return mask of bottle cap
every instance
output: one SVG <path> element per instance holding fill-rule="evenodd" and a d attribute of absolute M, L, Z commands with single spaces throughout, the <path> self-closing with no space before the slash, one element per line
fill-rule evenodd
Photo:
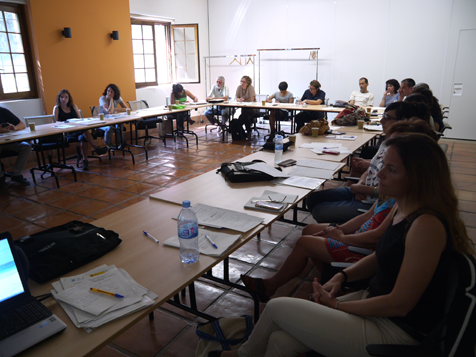
<path fill-rule="evenodd" d="M 190 201 L 188 200 L 186 200 L 182 202 L 183 208 L 189 208 L 190 206 Z"/>
<path fill-rule="evenodd" d="M 277 136 L 274 138 L 279 139 L 283 139 L 283 136 L 279 135 L 275 135 Z"/>

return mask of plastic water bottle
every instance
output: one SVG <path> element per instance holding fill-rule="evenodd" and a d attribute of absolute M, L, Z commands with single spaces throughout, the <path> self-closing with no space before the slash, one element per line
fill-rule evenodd
<path fill-rule="evenodd" d="M 276 135 L 274 140 L 275 142 L 275 165 L 276 165 L 282 161 L 283 145 L 283 136 L 279 135 Z"/>
<path fill-rule="evenodd" d="M 183 207 L 178 217 L 177 223 L 178 229 L 178 234 L 180 245 L 180 258 L 183 263 L 191 264 L 197 262 L 199 259 L 198 228 L 198 221 L 196 216 L 190 205 L 190 201 L 186 200 L 182 202 Z"/>

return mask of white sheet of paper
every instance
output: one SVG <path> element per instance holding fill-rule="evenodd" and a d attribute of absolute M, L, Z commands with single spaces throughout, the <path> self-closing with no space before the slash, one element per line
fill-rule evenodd
<path fill-rule="evenodd" d="M 329 170 L 333 170 L 334 171 L 338 169 L 341 164 L 333 162 L 321 160 L 297 160 L 296 166 L 300 166 L 309 167 L 317 169 Z"/>
<path fill-rule="evenodd" d="M 284 173 L 265 163 L 254 163 L 256 164 L 248 165 L 247 167 L 267 174 L 272 176 L 273 177 L 277 178 L 278 177 L 288 177 L 290 176 Z"/>
<path fill-rule="evenodd" d="M 316 169 L 307 167 L 299 166 L 294 166 L 290 172 L 289 174 L 292 176 L 300 176 L 316 178 L 325 179 L 332 179 L 334 174 L 334 171 L 330 170 Z"/>
<path fill-rule="evenodd" d="M 227 234 L 204 229 L 199 229 L 199 250 L 201 254 L 212 256 L 220 256 L 241 237 L 241 234 L 235 235 Z M 178 235 L 174 235 L 162 243 L 165 245 L 174 247 L 178 248 L 180 245 Z M 213 241 L 217 245 L 218 249 L 215 249 L 207 239 L 206 240 L 205 234 L 208 234 Z"/>
<path fill-rule="evenodd" d="M 325 182 L 325 180 L 313 178 L 296 176 L 293 176 L 286 179 L 278 178 L 279 179 L 274 179 L 272 182 L 276 184 L 285 185 L 309 189 L 317 189 L 321 184 Z"/>

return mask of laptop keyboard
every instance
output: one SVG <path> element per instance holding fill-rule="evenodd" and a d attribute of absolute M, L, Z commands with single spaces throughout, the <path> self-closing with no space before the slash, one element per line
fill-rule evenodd
<path fill-rule="evenodd" d="M 43 304 L 33 301 L 6 313 L 0 316 L 0 341 L 52 315 L 51 311 L 46 308 Z"/>

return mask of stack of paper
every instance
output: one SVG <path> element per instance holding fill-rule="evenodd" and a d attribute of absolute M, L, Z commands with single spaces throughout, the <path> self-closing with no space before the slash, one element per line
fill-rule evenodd
<path fill-rule="evenodd" d="M 201 254 L 203 254 L 216 257 L 221 255 L 239 239 L 243 235 L 234 235 L 222 233 L 200 228 L 198 237 L 199 243 L 199 250 Z M 166 240 L 163 244 L 169 246 L 179 248 L 180 246 L 178 235 L 174 235 L 174 236 Z M 205 234 L 209 236 L 218 248 L 213 247 L 209 240 L 205 238 Z"/>
<path fill-rule="evenodd" d="M 152 305 L 157 296 L 133 280 L 131 276 L 122 269 L 118 269 L 114 266 L 103 265 L 88 272 L 76 276 L 63 278 L 52 284 L 54 288 L 52 294 L 68 315 L 76 327 L 85 329 L 89 333 L 94 329 L 108 322 Z M 97 292 L 91 290 L 91 288 L 98 289 L 123 296 L 123 298 Z"/>
<path fill-rule="evenodd" d="M 244 208 L 258 210 L 273 213 L 281 213 L 287 208 L 288 204 L 293 204 L 299 196 L 297 195 L 288 195 L 268 190 L 265 190 L 260 197 L 253 197 L 245 204 Z M 283 204 L 282 209 L 277 210 L 273 210 L 262 207 L 257 207 L 256 204 L 258 201 L 271 202 Z"/>

